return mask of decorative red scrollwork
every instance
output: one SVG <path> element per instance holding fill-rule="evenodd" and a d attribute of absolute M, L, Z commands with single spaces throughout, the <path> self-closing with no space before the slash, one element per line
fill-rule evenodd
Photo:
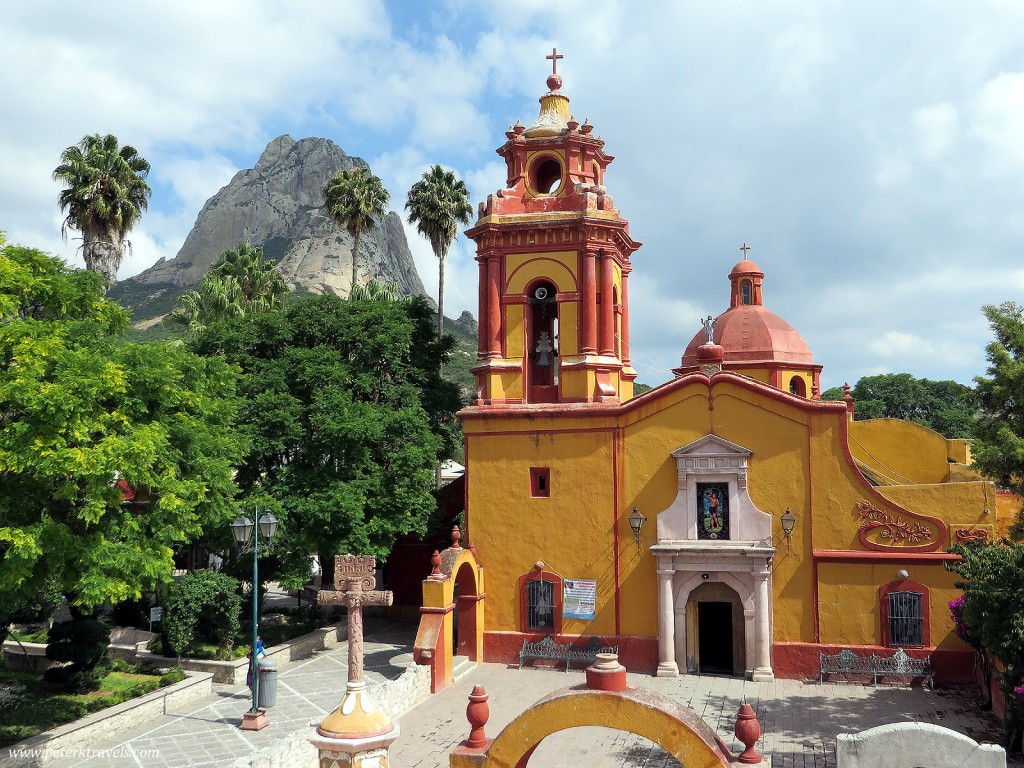
<path fill-rule="evenodd" d="M 945 540 L 947 529 L 944 523 L 939 519 L 910 512 L 900 514 L 881 510 L 867 501 L 861 501 L 856 505 L 862 519 L 858 534 L 859 541 L 867 548 L 878 551 L 934 551 L 940 548 Z"/>
<path fill-rule="evenodd" d="M 989 530 L 981 528 L 971 529 L 964 528 L 955 530 L 956 543 L 963 545 L 973 541 L 979 541 L 985 544 L 991 543 L 991 534 Z"/>

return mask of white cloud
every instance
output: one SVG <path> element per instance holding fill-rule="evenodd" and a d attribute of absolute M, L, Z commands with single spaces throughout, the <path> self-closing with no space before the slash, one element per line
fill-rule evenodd
<path fill-rule="evenodd" d="M 921 151 L 925 158 L 934 159 L 949 152 L 953 147 L 959 131 L 959 117 L 956 109 L 949 101 L 919 109 L 914 115 L 914 123 L 918 133 L 918 139 Z"/>
<path fill-rule="evenodd" d="M 993 165 L 1003 167 L 1006 172 L 1019 173 L 1024 167 L 1024 72 L 1002 73 L 985 83 L 978 95 L 971 127 L 972 133 L 988 145 L 993 154 Z"/>
<path fill-rule="evenodd" d="M 869 350 L 875 354 L 884 357 L 905 356 L 909 353 L 919 354 L 924 353 L 930 353 L 932 349 L 931 345 L 923 339 L 915 335 L 896 331 L 889 331 L 880 338 L 868 344 Z"/>

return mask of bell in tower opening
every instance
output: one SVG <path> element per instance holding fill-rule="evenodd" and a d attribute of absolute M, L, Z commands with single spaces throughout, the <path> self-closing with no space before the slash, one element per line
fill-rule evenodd
<path fill-rule="evenodd" d="M 528 403 L 550 403 L 558 401 L 558 363 L 557 359 L 558 319 L 558 310 L 554 286 L 545 280 L 532 288 L 529 309 L 529 342 L 530 353 L 527 373 L 528 383 Z"/>

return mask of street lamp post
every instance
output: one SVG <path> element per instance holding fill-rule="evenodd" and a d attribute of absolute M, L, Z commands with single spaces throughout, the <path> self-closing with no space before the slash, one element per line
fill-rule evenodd
<path fill-rule="evenodd" d="M 252 607 L 253 611 L 253 638 L 251 656 L 252 694 L 252 707 L 243 717 L 241 728 L 247 730 L 258 730 L 270 724 L 265 713 L 258 708 L 259 675 L 257 645 L 258 631 L 258 549 L 260 537 L 268 544 L 277 532 L 278 520 L 269 512 L 259 516 L 258 506 L 254 515 L 258 520 L 257 524 L 241 514 L 231 525 L 232 534 L 239 547 L 252 543 L 253 555 Z"/>

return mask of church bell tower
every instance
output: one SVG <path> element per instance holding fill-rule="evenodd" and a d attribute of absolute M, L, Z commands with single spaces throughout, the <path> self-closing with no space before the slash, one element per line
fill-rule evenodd
<path fill-rule="evenodd" d="M 604 140 L 595 136 L 588 120 L 581 125 L 572 115 L 557 70 L 558 53 L 552 50 L 553 73 L 547 78 L 548 92 L 540 98 L 540 114 L 529 128 L 519 121 L 506 132 L 507 142 L 496 151 L 507 162 L 507 185 L 480 204 L 478 221 L 466 234 L 476 242 L 479 271 L 479 338 L 477 362 L 473 369 L 477 381 L 474 406 L 616 403 L 631 399 L 636 373 L 630 365 L 627 287 L 631 254 L 641 246 L 629 236 L 627 221 L 621 217 L 604 185 L 605 171 L 614 158 L 604 152 Z"/>

